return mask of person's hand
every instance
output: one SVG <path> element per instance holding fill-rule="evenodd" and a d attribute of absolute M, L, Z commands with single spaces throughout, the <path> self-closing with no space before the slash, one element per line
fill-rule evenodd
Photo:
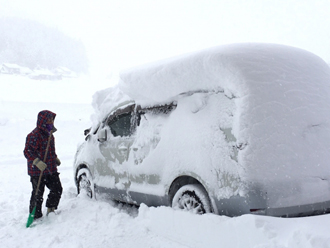
<path fill-rule="evenodd" d="M 57 166 L 60 166 L 61 162 L 58 157 L 56 157 L 55 162 Z"/>
<path fill-rule="evenodd" d="M 47 166 L 43 161 L 38 158 L 36 158 L 33 162 L 33 163 L 40 171 L 44 171 L 47 167 Z"/>

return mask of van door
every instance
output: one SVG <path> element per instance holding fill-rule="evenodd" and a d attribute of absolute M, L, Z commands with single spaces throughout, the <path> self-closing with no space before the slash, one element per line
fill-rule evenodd
<path fill-rule="evenodd" d="M 144 203 L 151 206 L 167 205 L 168 201 L 166 197 L 160 197 L 165 191 L 165 185 L 164 184 L 165 180 L 162 180 L 163 162 L 158 160 L 158 163 L 151 163 L 147 161 L 149 156 L 154 152 L 160 141 L 163 126 L 167 121 L 170 114 L 176 107 L 176 103 L 171 103 L 167 105 L 162 105 L 141 109 L 137 109 L 137 124 L 135 139 L 132 145 L 132 152 L 130 156 L 130 164 L 128 165 L 130 186 L 129 189 L 129 193 L 135 203 L 139 204 Z"/>
<path fill-rule="evenodd" d="M 102 130 L 100 131 L 99 142 L 99 150 L 104 160 L 99 163 L 96 169 L 99 175 L 99 181 L 97 183 L 102 185 L 107 193 L 110 194 L 111 198 L 121 201 L 131 202 L 131 200 L 128 191 L 130 184 L 128 177 L 128 158 L 130 154 L 132 144 L 134 140 L 135 127 L 134 114 L 134 105 L 132 105 L 121 109 L 120 109 L 111 114 L 104 123 Z"/>

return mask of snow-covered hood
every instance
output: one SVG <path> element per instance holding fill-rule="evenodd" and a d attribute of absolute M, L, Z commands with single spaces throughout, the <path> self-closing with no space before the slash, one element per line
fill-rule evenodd
<path fill-rule="evenodd" d="M 48 110 L 43 110 L 38 113 L 37 123 L 37 127 L 42 130 L 48 133 L 47 126 L 47 122 L 49 119 L 53 119 L 54 120 L 56 116 L 56 114 Z"/>

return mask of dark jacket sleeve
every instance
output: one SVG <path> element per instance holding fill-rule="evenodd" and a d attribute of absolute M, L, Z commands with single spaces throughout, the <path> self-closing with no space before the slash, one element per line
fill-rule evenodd
<path fill-rule="evenodd" d="M 38 157 L 37 153 L 38 145 L 38 138 L 31 134 L 27 136 L 26 141 L 24 152 L 24 155 L 28 161 L 32 161 Z"/>

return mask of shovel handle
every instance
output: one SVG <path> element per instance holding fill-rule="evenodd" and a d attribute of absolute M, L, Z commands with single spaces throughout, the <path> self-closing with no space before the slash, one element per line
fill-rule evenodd
<path fill-rule="evenodd" d="M 45 153 L 43 162 L 45 162 L 47 157 L 48 152 L 51 139 L 52 133 L 53 135 L 53 130 L 50 131 L 52 132 L 50 132 L 47 144 L 46 151 Z M 36 201 L 36 197 L 38 194 L 40 184 L 43 173 L 43 171 L 41 171 L 38 181 L 36 192 L 35 197 L 35 203 Z"/>

